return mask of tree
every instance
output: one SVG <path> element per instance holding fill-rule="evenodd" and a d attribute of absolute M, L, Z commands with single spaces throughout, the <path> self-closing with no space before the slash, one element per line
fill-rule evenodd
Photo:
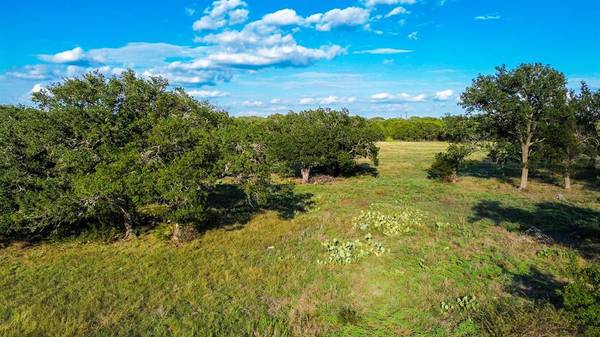
<path fill-rule="evenodd" d="M 494 75 L 481 75 L 473 81 L 472 85 L 465 90 L 461 97 L 461 105 L 466 109 L 468 114 L 482 113 L 481 122 L 495 140 L 518 144 L 520 153 L 522 171 L 519 189 L 526 189 L 528 185 L 528 178 L 530 166 L 530 159 L 536 148 L 544 139 L 544 129 L 556 122 L 556 117 L 557 108 L 562 107 L 566 96 L 566 81 L 564 75 L 550 67 L 539 64 L 524 64 L 510 71 L 504 66 L 498 67 Z"/>
<path fill-rule="evenodd" d="M 559 109 L 555 123 L 549 125 L 546 131 L 545 140 L 542 145 L 543 157 L 550 167 L 558 171 L 564 177 L 564 186 L 567 190 L 571 189 L 571 178 L 575 171 L 576 162 L 580 155 L 587 154 L 592 160 L 592 164 L 597 155 L 598 143 L 598 135 L 595 125 L 600 118 L 600 107 L 596 107 L 595 97 L 586 84 L 582 82 L 580 93 L 570 92 L 563 106 Z"/>
<path fill-rule="evenodd" d="M 229 176 L 236 177 L 257 200 L 257 190 L 265 191 L 269 175 L 265 165 L 266 150 L 240 135 L 240 129 L 232 129 L 233 120 L 207 103 L 197 101 L 179 89 L 169 90 L 167 81 L 160 78 L 139 78 L 130 70 L 120 75 L 107 78 L 99 73 L 90 73 L 80 78 L 73 78 L 51 85 L 33 96 L 37 109 L 10 107 L 0 109 L 0 185 L 2 189 L 0 196 L 0 230 L 11 235 L 15 233 L 42 234 L 49 231 L 76 230 L 95 224 L 123 228 L 126 237 L 132 237 L 142 218 L 141 210 L 150 206 L 161 211 L 152 213 L 158 220 L 186 224 L 201 224 L 207 215 L 207 201 L 219 179 Z"/>
<path fill-rule="evenodd" d="M 580 94 L 576 96 L 574 102 L 576 105 L 574 108 L 575 118 L 578 124 L 577 135 L 583 147 L 583 152 L 589 156 L 591 167 L 595 169 L 596 163 L 596 159 L 600 149 L 600 133 L 598 130 L 597 126 L 600 121 L 600 90 L 594 93 L 585 82 L 581 82 Z"/>
<path fill-rule="evenodd" d="M 300 171 L 303 183 L 309 182 L 312 169 L 319 169 L 335 175 L 355 164 L 355 159 L 361 157 L 369 158 L 377 165 L 377 159 L 378 149 L 374 143 L 378 136 L 376 131 L 370 127 L 365 119 L 358 117 L 350 117 L 347 110 L 338 111 L 329 109 L 316 109 L 297 113 L 291 112 L 286 115 L 278 115 L 272 116 L 267 126 L 269 134 L 269 152 L 272 159 L 293 171 Z"/>
<path fill-rule="evenodd" d="M 435 155 L 435 159 L 431 167 L 427 170 L 429 179 L 437 179 L 454 183 L 458 181 L 458 175 L 460 167 L 466 158 L 474 152 L 476 148 L 471 144 L 451 144 L 445 152 L 440 152 Z"/>

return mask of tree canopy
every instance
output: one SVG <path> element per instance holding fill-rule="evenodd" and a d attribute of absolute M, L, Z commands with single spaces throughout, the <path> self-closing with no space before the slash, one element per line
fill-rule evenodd
<path fill-rule="evenodd" d="M 552 124 L 557 114 L 564 105 L 567 95 L 566 80 L 563 74 L 548 66 L 540 64 L 523 64 L 514 69 L 510 70 L 503 66 L 497 68 L 495 75 L 481 75 L 474 80 L 471 86 L 467 88 L 461 97 L 461 104 L 469 114 L 482 114 L 481 124 L 493 139 L 519 145 L 522 169 L 520 189 L 527 188 L 530 160 L 530 156 L 535 153 L 538 146 L 544 139 L 548 126 Z"/>

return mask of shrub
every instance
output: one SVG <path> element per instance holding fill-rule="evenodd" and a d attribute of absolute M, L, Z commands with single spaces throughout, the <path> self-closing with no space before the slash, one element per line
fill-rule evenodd
<path fill-rule="evenodd" d="M 448 148 L 446 152 L 441 152 L 435 155 L 435 159 L 432 165 L 428 170 L 428 177 L 431 179 L 437 179 L 449 182 L 456 182 L 458 179 L 458 175 L 459 169 L 466 157 L 473 153 L 475 149 L 472 145 L 455 144 L 451 144 Z"/>
<path fill-rule="evenodd" d="M 589 337 L 600 337 L 600 264 L 595 264 L 590 267 L 584 269 L 578 272 L 575 282 L 566 286 L 562 292 L 563 302 L 566 310 L 584 327 L 585 335 Z"/>

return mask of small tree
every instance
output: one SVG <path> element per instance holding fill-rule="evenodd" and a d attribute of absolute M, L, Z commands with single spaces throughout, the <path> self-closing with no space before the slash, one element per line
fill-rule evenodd
<path fill-rule="evenodd" d="M 465 90 L 461 97 L 461 104 L 469 114 L 482 113 L 481 123 L 490 133 L 493 139 L 504 141 L 519 145 L 522 171 L 519 189 L 526 189 L 528 184 L 528 177 L 530 165 L 530 158 L 536 148 L 544 139 L 544 129 L 556 122 L 555 116 L 558 108 L 563 106 L 563 102 L 566 98 L 566 81 L 564 75 L 550 67 L 539 64 L 524 64 L 510 71 L 504 66 L 498 67 L 495 75 L 480 76 L 473 81 L 472 85 Z"/>
<path fill-rule="evenodd" d="M 375 144 L 378 135 L 368 124 L 365 119 L 358 117 L 350 117 L 347 110 L 338 111 L 329 109 L 316 109 L 297 113 L 291 112 L 286 115 L 278 115 L 271 117 L 268 127 L 269 133 L 269 152 L 272 159 L 290 169 L 300 171 L 303 183 L 309 182 L 311 171 L 316 168 L 324 170 L 336 175 L 346 168 L 354 164 L 356 158 L 363 157 L 371 159 L 376 166 L 378 162 L 377 159 L 378 149 Z"/>
<path fill-rule="evenodd" d="M 600 107 L 595 106 L 597 103 L 594 96 L 585 83 L 582 83 L 580 92 L 578 93 L 571 91 L 565 100 L 564 105 L 557 113 L 556 122 L 548 126 L 544 142 L 541 147 L 544 161 L 553 169 L 559 172 L 564 177 L 564 186 L 567 190 L 571 189 L 571 178 L 575 172 L 576 165 L 577 161 L 582 154 L 587 154 L 591 159 L 592 164 L 597 154 L 598 142 L 598 136 L 595 124 L 600 120 Z"/>
<path fill-rule="evenodd" d="M 451 144 L 445 152 L 440 152 L 435 155 L 435 159 L 431 167 L 427 170 L 429 179 L 437 179 L 453 183 L 458 181 L 459 170 L 465 159 L 475 151 L 475 147 L 470 144 Z"/>

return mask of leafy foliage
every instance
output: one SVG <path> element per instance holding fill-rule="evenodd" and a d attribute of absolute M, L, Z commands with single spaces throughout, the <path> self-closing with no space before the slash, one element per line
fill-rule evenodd
<path fill-rule="evenodd" d="M 436 153 L 434 161 L 428 171 L 427 170 L 429 178 L 452 182 L 456 182 L 458 179 L 458 175 L 460 167 L 466 158 L 475 151 L 475 147 L 469 144 L 451 144 L 445 152 Z"/>
<path fill-rule="evenodd" d="M 378 131 L 378 140 L 388 139 L 408 141 L 437 140 L 442 140 L 446 139 L 444 123 L 445 124 L 444 120 L 438 118 L 428 117 L 412 117 L 407 119 L 397 118 L 384 119 L 378 118 L 371 119 L 370 122 L 371 126 Z"/>
<path fill-rule="evenodd" d="M 596 337 L 600 336 L 600 264 L 594 264 L 589 267 L 582 270 L 577 273 L 577 277 L 575 282 L 566 286 L 562 291 L 564 305 L 566 310 L 571 313 L 573 317 L 585 327 L 585 335 L 591 337 Z"/>
<path fill-rule="evenodd" d="M 269 154 L 273 161 L 279 164 L 289 172 L 296 172 L 301 171 L 303 175 L 303 182 L 308 182 L 310 173 L 313 169 L 332 174 L 336 176 L 355 165 L 355 160 L 360 157 L 369 158 L 376 166 L 378 162 L 378 149 L 375 143 L 377 136 L 373 129 L 369 127 L 366 120 L 360 117 L 350 117 L 347 110 L 338 111 L 329 109 L 316 109 L 297 113 L 291 112 L 286 115 L 276 115 L 271 117 L 267 126 L 269 134 Z"/>
<path fill-rule="evenodd" d="M 495 75 L 480 76 L 474 80 L 472 85 L 461 95 L 461 104 L 469 114 L 481 113 L 481 125 L 492 139 L 520 145 L 519 152 L 521 156 L 522 174 L 520 188 L 526 188 L 528 179 L 529 157 L 535 153 L 536 147 L 543 140 L 547 127 L 555 122 L 555 117 L 562 107 L 567 96 L 566 81 L 564 75 L 551 67 L 540 64 L 523 64 L 509 71 L 505 66 L 498 67 Z"/>
<path fill-rule="evenodd" d="M 98 73 L 90 73 L 81 78 L 67 79 L 33 95 L 38 109 L 11 107 L 0 109 L 0 151 L 3 155 L 0 164 L 0 184 L 3 188 L 0 203 L 2 208 L 0 229 L 8 235 L 42 235 L 49 232 L 79 231 L 82 227 L 96 224 L 118 226 L 125 229 L 127 235 L 133 235 L 134 229 L 141 221 L 140 209 L 151 204 L 162 206 L 161 219 L 181 223 L 201 224 L 207 214 L 206 201 L 219 178 L 233 176 L 244 185 L 250 200 L 260 202 L 269 182 L 269 174 L 264 143 L 257 142 L 235 127 L 226 113 L 193 99 L 181 90 L 168 91 L 168 82 L 159 78 L 141 79 L 130 71 L 110 78 Z"/>

